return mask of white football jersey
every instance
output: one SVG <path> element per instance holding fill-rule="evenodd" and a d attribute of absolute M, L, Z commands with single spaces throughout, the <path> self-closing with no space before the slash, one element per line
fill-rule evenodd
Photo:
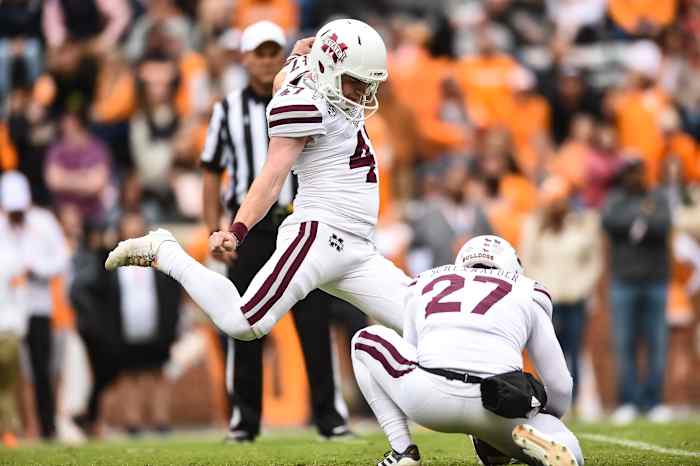
<path fill-rule="evenodd" d="M 417 347 L 417 358 L 420 365 L 429 368 L 441 368 L 465 371 L 479 375 L 493 375 L 523 368 L 522 353 L 537 325 L 551 325 L 552 307 L 551 300 L 546 290 L 531 279 L 515 272 L 507 272 L 495 269 L 478 269 L 452 265 L 447 265 L 424 272 L 417 277 L 408 304 L 408 312 L 405 323 L 404 337 Z"/>
<path fill-rule="evenodd" d="M 306 221 L 319 221 L 368 239 L 373 238 L 379 208 L 378 169 L 372 146 L 362 121 L 353 123 L 326 101 L 321 94 L 316 92 L 306 72 L 305 57 L 300 57 L 287 66 L 288 73 L 285 84 L 273 97 L 267 108 L 269 137 L 310 137 L 292 170 L 298 177 L 298 190 L 294 203 L 294 211 L 283 224 L 294 224 Z"/>

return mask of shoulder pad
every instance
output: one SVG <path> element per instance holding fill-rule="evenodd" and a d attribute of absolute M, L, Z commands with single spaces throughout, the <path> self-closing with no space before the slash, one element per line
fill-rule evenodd
<path fill-rule="evenodd" d="M 296 86 L 289 83 L 275 95 L 268 106 L 268 125 L 270 137 L 276 136 L 283 137 L 298 137 L 318 135 L 325 135 L 324 117 L 325 109 L 322 99 L 315 98 L 312 90 L 304 86 Z"/>
<path fill-rule="evenodd" d="M 553 305 L 551 296 L 547 289 L 544 286 L 537 282 L 534 282 L 533 291 L 533 299 L 547 314 L 550 319 L 552 318 L 553 310 Z"/>

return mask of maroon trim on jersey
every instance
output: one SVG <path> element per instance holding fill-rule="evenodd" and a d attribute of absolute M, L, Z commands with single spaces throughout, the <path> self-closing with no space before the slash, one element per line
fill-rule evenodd
<path fill-rule="evenodd" d="M 318 108 L 314 105 L 307 104 L 307 105 L 298 104 L 296 105 L 290 105 L 282 106 L 271 109 L 270 115 L 275 115 L 281 113 L 300 111 L 308 111 L 319 112 Z"/>
<path fill-rule="evenodd" d="M 309 123 L 322 123 L 322 116 L 315 116 L 313 117 L 299 117 L 282 119 L 270 122 L 269 125 L 270 128 L 286 124 Z"/>
<path fill-rule="evenodd" d="M 399 364 L 408 365 L 414 365 L 417 363 L 415 361 L 411 361 L 403 357 L 393 344 L 381 337 L 377 335 L 369 333 L 369 332 L 365 330 L 360 333 L 359 337 L 374 341 L 374 342 L 378 343 L 386 349 L 387 349 L 392 356 Z"/>
<path fill-rule="evenodd" d="M 301 223 L 299 233 L 293 241 L 284 252 L 275 266 L 272 272 L 263 283 L 254 296 L 246 303 L 241 306 L 241 310 L 244 314 L 254 308 L 268 293 L 272 285 L 273 285 L 282 269 L 297 246 L 305 234 L 306 222 Z"/>
<path fill-rule="evenodd" d="M 303 246 L 292 262 L 288 270 L 273 295 L 260 309 L 247 319 L 250 325 L 253 325 L 265 316 L 271 307 L 277 303 L 284 293 L 292 279 L 306 257 L 317 235 L 318 221 L 312 221 L 310 227 L 310 234 Z"/>
<path fill-rule="evenodd" d="M 398 378 L 414 370 L 413 366 L 409 369 L 403 370 L 398 370 L 391 366 L 382 352 L 371 346 L 361 343 L 356 343 L 354 349 L 357 351 L 363 351 L 370 355 L 374 359 L 379 362 L 390 376 L 394 378 Z"/>
<path fill-rule="evenodd" d="M 554 302 L 553 301 L 550 294 L 544 289 L 542 288 L 536 287 L 535 286 L 534 291 L 539 292 L 543 294 L 548 298 L 550 302 Z"/>

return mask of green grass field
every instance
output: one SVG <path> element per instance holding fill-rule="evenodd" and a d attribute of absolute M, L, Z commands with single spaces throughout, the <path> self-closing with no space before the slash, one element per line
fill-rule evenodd
<path fill-rule="evenodd" d="M 379 432 L 362 434 L 359 439 L 345 442 L 321 442 L 310 430 L 269 433 L 253 444 L 231 445 L 222 444 L 219 436 L 210 433 L 193 435 L 178 434 L 163 438 L 152 437 L 139 440 L 114 440 L 77 447 L 69 447 L 58 445 L 34 445 L 12 450 L 0 450 L 0 465 L 73 465 L 77 466 L 92 465 L 162 466 L 169 465 L 248 465 L 252 466 L 273 465 L 281 466 L 324 465 L 370 466 L 375 464 L 387 448 L 384 438 Z M 700 465 L 700 422 L 686 422 L 660 426 L 640 422 L 627 427 L 613 427 L 601 424 L 573 426 L 581 440 L 587 465 L 623 465 Z M 414 428 L 416 440 L 421 449 L 424 465 L 437 466 L 478 465 L 467 436 L 437 434 Z M 637 442 L 634 446 L 605 443 L 611 439 Z"/>

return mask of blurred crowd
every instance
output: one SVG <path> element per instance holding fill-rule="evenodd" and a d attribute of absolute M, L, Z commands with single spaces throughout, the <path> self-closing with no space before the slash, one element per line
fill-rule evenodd
<path fill-rule="evenodd" d="M 177 224 L 194 249 L 202 245 L 202 174 L 198 164 L 213 103 L 247 83 L 239 49 L 242 28 L 261 19 L 275 21 L 291 38 L 310 36 L 330 18 L 353 17 L 367 21 L 382 34 L 389 50 L 389 81 L 381 87 L 379 112 L 366 123 L 379 159 L 381 204 L 377 243 L 382 252 L 411 274 L 452 261 L 457 250 L 471 235 L 500 234 L 520 250 L 526 273 L 548 286 L 555 304 L 554 324 L 579 390 L 586 379 L 578 363 L 586 361 L 585 336 L 593 317 L 609 319 L 610 349 L 601 357 L 614 359 L 617 377 L 613 420 L 624 424 L 642 413 L 657 421 L 669 420 L 673 413 L 666 405 L 665 385 L 689 386 L 698 356 L 698 293 L 700 279 L 700 2 L 691 0 L 353 0 L 5 0 L 0 3 L 0 168 L 3 173 L 0 255 L 20 255 L 23 267 L 0 269 L 0 432 L 21 432 L 11 401 L 14 380 L 33 382 L 39 433 L 49 439 L 61 428 L 70 434 L 73 421 L 89 432 L 96 429 L 101 391 L 118 379 L 125 385 L 125 428 L 137 434 L 144 425 L 141 407 L 150 407 L 153 427 L 166 432 L 170 425 L 166 376 L 175 377 L 182 371 L 172 349 L 184 329 L 207 325 L 180 313 L 181 298 L 168 279 L 149 271 L 105 272 L 100 263 L 119 238 L 139 235 L 150 225 Z M 62 427 L 60 414 L 76 402 L 66 394 L 55 403 L 55 366 L 70 374 L 65 356 L 79 339 L 92 366 L 92 386 L 80 415 Z M 26 307 L 28 323 L 13 322 L 12 308 Z M 22 338 L 29 349 L 21 371 L 17 361 Z M 64 377 L 64 392 L 81 392 L 80 384 Z M 700 396 L 689 389 L 679 403 L 700 403 Z M 674 345 L 683 349 L 667 357 Z"/>

